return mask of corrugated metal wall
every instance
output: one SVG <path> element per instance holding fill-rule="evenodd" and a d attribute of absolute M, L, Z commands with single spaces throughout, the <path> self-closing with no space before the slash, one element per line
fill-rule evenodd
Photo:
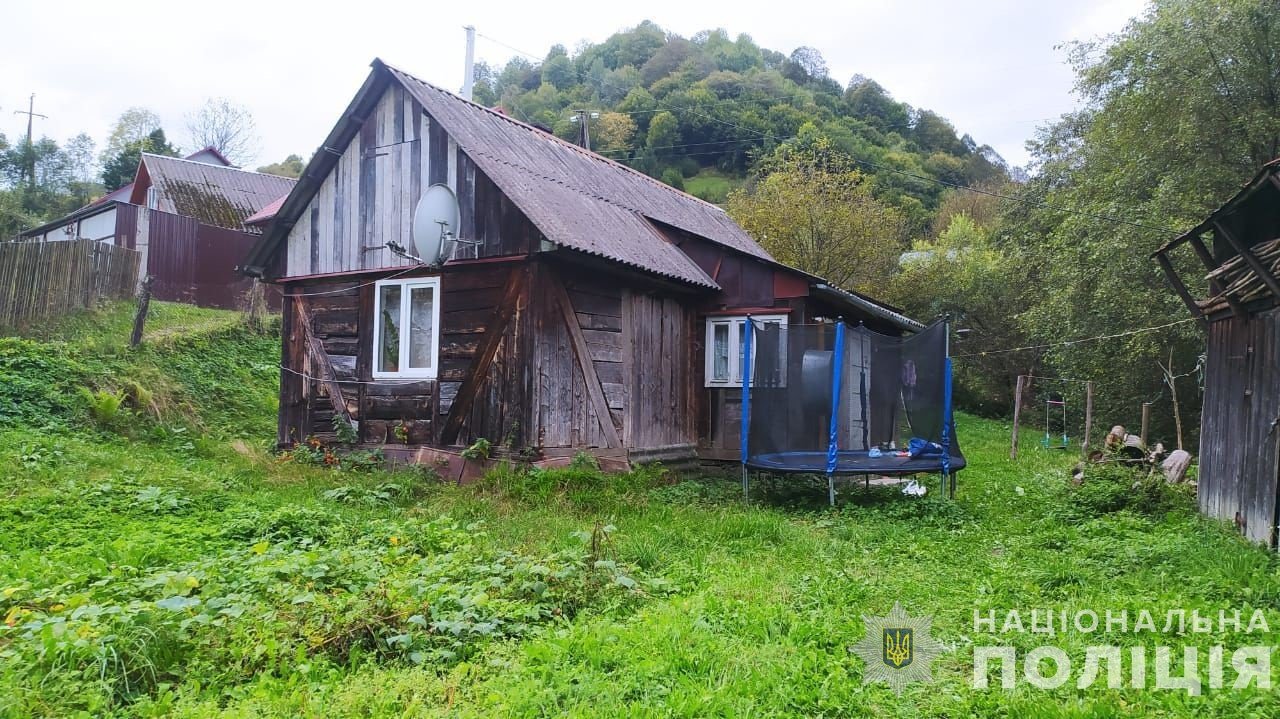
<path fill-rule="evenodd" d="M 1206 515 L 1234 522 L 1248 539 L 1275 546 L 1277 498 L 1280 487 L 1280 431 L 1275 424 L 1280 415 L 1280 307 L 1264 313 L 1214 322 L 1210 324 L 1201 438 L 1198 493 L 1200 508 Z"/>
<path fill-rule="evenodd" d="M 233 309 L 240 307 L 241 299 L 253 282 L 235 269 L 247 255 L 257 238 L 246 233 L 207 225 L 188 217 L 152 210 L 148 235 L 149 246 L 146 272 L 154 277 L 153 296 L 161 300 L 190 303 L 205 307 Z M 279 291 L 274 288 L 266 288 L 269 307 L 279 308 Z"/>

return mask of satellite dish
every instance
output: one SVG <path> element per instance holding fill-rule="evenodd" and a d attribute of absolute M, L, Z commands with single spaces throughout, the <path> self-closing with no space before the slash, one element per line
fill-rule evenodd
<path fill-rule="evenodd" d="M 443 184 L 434 184 L 427 188 L 418 202 L 414 212 L 412 231 L 414 246 L 419 258 L 428 265 L 435 265 L 441 262 L 444 249 L 445 236 L 456 237 L 458 231 L 459 209 L 456 197 L 451 189 Z"/>

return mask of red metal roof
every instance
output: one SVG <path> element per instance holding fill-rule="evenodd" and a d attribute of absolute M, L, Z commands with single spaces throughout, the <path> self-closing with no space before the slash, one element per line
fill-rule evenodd
<path fill-rule="evenodd" d="M 265 224 L 276 216 L 288 195 L 287 192 L 265 206 L 257 212 L 244 220 L 244 225 L 260 225 Z"/>

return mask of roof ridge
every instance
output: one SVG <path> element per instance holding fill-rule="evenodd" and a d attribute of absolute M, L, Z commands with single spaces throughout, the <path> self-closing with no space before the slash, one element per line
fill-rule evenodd
<path fill-rule="evenodd" d="M 726 211 L 719 206 L 678 189 L 633 168 L 563 139 L 555 135 L 476 102 L 469 100 L 420 78 L 397 67 L 380 60 L 375 60 L 394 72 L 404 76 L 452 99 L 472 106 L 523 129 L 535 133 L 540 137 L 550 139 L 591 159 L 635 175 L 658 187 L 682 197 L 695 201 L 726 215 Z"/>
<path fill-rule="evenodd" d="M 228 165 L 219 165 L 202 162 L 185 158 L 146 152 L 142 152 L 141 156 L 181 162 L 219 170 L 239 172 L 242 173 L 275 178 L 288 181 L 297 184 L 297 178 L 292 178 L 260 172 L 253 170 L 247 170 Z"/>

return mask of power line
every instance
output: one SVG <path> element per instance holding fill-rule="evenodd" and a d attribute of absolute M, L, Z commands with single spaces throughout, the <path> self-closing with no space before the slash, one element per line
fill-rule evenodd
<path fill-rule="evenodd" d="M 1156 326 L 1129 330 L 1117 333 L 1067 341 L 1037 345 L 952 355 L 955 358 L 977 357 L 1025 351 L 1047 349 L 1123 337 L 1165 329 L 1197 320 L 1194 317 L 1180 320 Z"/>

